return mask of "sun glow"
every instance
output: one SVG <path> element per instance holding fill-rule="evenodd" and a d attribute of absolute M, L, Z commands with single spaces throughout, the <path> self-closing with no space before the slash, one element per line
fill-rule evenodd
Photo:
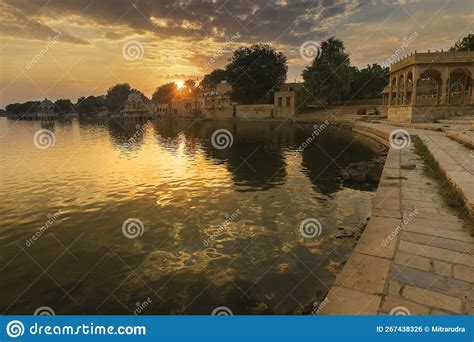
<path fill-rule="evenodd" d="M 177 84 L 177 88 L 179 89 L 183 88 L 184 84 L 184 81 L 182 80 L 178 80 L 176 84 Z"/>

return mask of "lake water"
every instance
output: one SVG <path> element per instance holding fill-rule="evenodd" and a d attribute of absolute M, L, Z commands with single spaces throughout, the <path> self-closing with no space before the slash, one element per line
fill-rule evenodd
<path fill-rule="evenodd" d="M 359 225 L 370 215 L 372 192 L 344 187 L 338 172 L 351 162 L 368 160 L 374 157 L 372 146 L 346 129 L 331 126 L 317 130 L 311 125 L 247 122 L 196 122 L 188 120 L 124 121 L 74 120 L 47 124 L 0 119 L 0 312 L 6 314 L 31 314 L 37 307 L 48 306 L 58 314 L 210 314 L 215 307 L 225 306 L 235 314 L 292 314 L 312 302 L 331 286 L 339 266 L 350 254 L 355 240 L 340 237 L 343 227 L 347 230 Z M 225 129 L 232 133 L 233 145 L 224 149 L 214 148 L 210 137 L 218 129 Z M 317 219 L 321 225 L 321 235 L 307 238 L 302 235 L 300 224 L 307 219 Z M 34 138 L 40 128 L 54 133 L 54 146 L 47 140 L 39 141 Z"/>

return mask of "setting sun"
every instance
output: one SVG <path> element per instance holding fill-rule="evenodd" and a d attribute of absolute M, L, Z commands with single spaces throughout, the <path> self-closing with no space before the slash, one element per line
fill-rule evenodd
<path fill-rule="evenodd" d="M 177 88 L 179 89 L 183 88 L 184 84 L 184 81 L 182 80 L 178 80 L 176 84 L 177 84 Z"/>

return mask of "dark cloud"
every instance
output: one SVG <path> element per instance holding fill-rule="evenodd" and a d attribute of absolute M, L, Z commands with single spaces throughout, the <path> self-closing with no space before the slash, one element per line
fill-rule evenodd
<path fill-rule="evenodd" d="M 136 1 L 135 6 L 131 0 L 46 0 L 40 1 L 22 0 L 3 0 L 28 16 L 57 17 L 74 15 L 84 17 L 100 25 L 113 26 L 124 25 L 136 33 L 152 32 L 159 37 L 184 37 L 191 40 L 209 36 L 217 41 L 221 41 L 237 32 L 241 34 L 244 41 L 260 40 L 270 42 L 274 41 L 285 44 L 299 44 L 306 40 L 321 36 L 326 33 L 331 25 L 331 21 L 357 10 L 363 1 L 339 1 L 335 0 L 301 1 L 292 0 L 284 1 L 270 1 L 266 0 L 250 1 L 226 1 L 196 0 L 190 1 L 148 0 Z M 119 34 L 107 33 L 105 37 L 111 39 L 119 39 Z"/>
<path fill-rule="evenodd" d="M 60 37 L 59 40 L 63 42 L 78 44 L 89 44 L 86 41 L 79 39 L 64 32 L 57 31 L 44 24 L 43 24 L 36 20 L 28 17 L 19 10 L 5 4 L 0 4 L 0 10 L 2 14 L 0 16 L 0 33 L 7 36 L 23 39 L 36 40 L 45 40 L 52 39 L 55 37 Z"/>

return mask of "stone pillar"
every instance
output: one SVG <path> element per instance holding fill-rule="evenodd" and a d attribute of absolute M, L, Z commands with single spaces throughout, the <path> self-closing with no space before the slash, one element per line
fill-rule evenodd
<path fill-rule="evenodd" d="M 449 104 L 449 87 L 448 89 L 449 83 L 449 76 L 450 72 L 449 68 L 445 67 L 442 71 L 441 78 L 441 99 L 440 103 L 443 104 Z"/>
<path fill-rule="evenodd" d="M 412 106 L 416 104 L 417 92 L 417 86 L 418 76 L 418 72 L 416 67 L 413 67 L 413 72 L 412 70 L 413 77 L 412 75 L 413 83 L 411 99 L 411 104 Z"/>
<path fill-rule="evenodd" d="M 392 104 L 393 91 L 392 86 L 392 78 L 390 77 L 389 89 L 388 100 L 388 106 L 391 106 Z"/>
<path fill-rule="evenodd" d="M 395 101 L 395 105 L 398 105 L 399 103 L 400 92 L 400 88 L 399 75 L 397 75 L 396 78 L 396 84 L 395 86 L 396 90 Z"/>
<path fill-rule="evenodd" d="M 408 84 L 407 77 L 408 73 L 406 71 L 404 74 L 404 80 L 403 97 L 403 105 L 407 104 L 407 90 Z"/>

